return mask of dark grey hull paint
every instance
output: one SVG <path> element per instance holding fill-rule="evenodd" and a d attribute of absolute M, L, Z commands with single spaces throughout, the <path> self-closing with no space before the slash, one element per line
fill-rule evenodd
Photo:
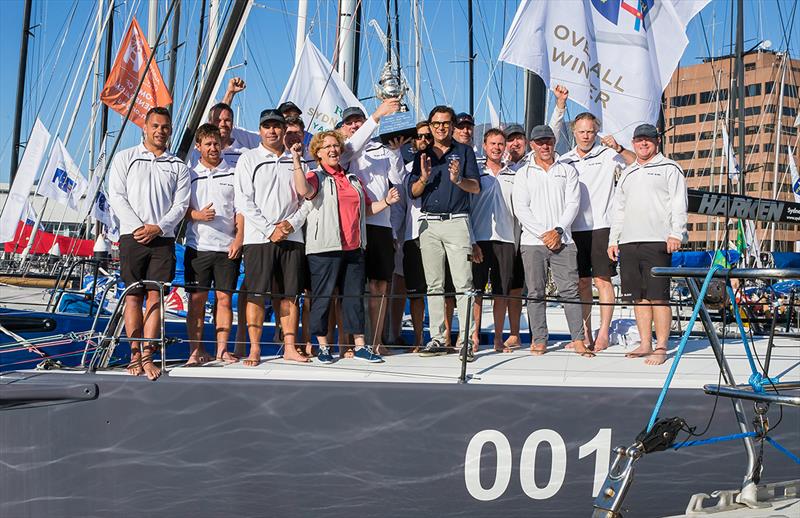
<path fill-rule="evenodd" d="M 629 444 L 645 424 L 658 392 L 653 389 L 606 389 L 471 385 L 292 382 L 164 378 L 154 383 L 126 376 L 45 374 L 31 376 L 14 384 L 47 383 L 66 384 L 89 383 L 98 385 L 97 399 L 6 406 L 0 410 L 0 517 L 180 516 L 203 517 L 234 516 L 590 516 L 597 452 L 581 452 L 600 429 L 611 428 L 609 445 Z M 626 516 L 658 516 L 683 512 L 690 494 L 739 486 L 746 462 L 739 441 L 651 454 L 638 463 Z M 465 480 L 465 461 L 470 440 L 484 430 L 495 430 L 510 444 L 511 476 L 495 500 L 481 501 L 470 495 Z M 674 390 L 668 395 L 664 416 L 679 415 L 701 428 L 705 426 L 715 399 L 696 390 Z M 557 484 L 560 475 L 551 473 L 554 449 L 541 442 L 534 460 L 523 445 L 536 430 L 552 430 L 538 436 L 561 436 L 566 448 L 557 455 L 566 463 L 563 483 Z M 766 467 L 762 483 L 797 478 L 797 466 L 768 446 L 763 450 Z M 774 437 L 795 452 L 800 444 L 798 415 L 788 408 Z M 721 398 L 709 436 L 737 433 L 730 402 Z M 480 486 L 492 488 L 497 470 L 497 450 L 489 444 L 481 450 Z M 5 390 L 20 374 L 0 376 L 0 391 Z M 550 498 L 540 499 L 543 487 L 559 488 Z M 534 488 L 528 474 L 535 464 Z M 774 423 L 778 413 L 775 407 L 769 412 Z M 521 478 L 520 463 L 527 462 Z"/>

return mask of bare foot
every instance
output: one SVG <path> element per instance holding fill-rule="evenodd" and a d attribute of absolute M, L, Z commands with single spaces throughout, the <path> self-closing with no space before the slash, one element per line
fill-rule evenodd
<path fill-rule="evenodd" d="M 564 346 L 564 349 L 571 350 L 575 349 L 574 348 L 574 344 L 572 341 Z"/>
<path fill-rule="evenodd" d="M 494 351 L 499 353 L 506 352 L 510 352 L 510 350 L 503 342 L 496 339 L 493 346 Z"/>
<path fill-rule="evenodd" d="M 251 355 L 246 358 L 242 361 L 243 365 L 244 365 L 248 367 L 253 367 L 257 366 L 261 363 L 261 359 L 260 356 L 253 356 Z"/>
<path fill-rule="evenodd" d="M 204 350 L 199 349 L 191 353 L 185 365 L 187 367 L 200 366 L 212 360 L 210 357 Z"/>
<path fill-rule="evenodd" d="M 472 337 L 472 348 L 474 353 L 476 353 L 479 351 L 480 343 L 480 335 L 475 333 Z"/>
<path fill-rule="evenodd" d="M 381 356 L 389 356 L 393 354 L 390 349 L 389 349 L 384 345 L 382 344 L 375 347 L 375 353 Z"/>
<path fill-rule="evenodd" d="M 662 347 L 657 347 L 651 354 L 647 355 L 645 360 L 645 364 L 650 365 L 659 365 L 664 364 L 667 358 L 666 355 L 667 349 Z"/>
<path fill-rule="evenodd" d="M 594 347 L 593 349 L 595 353 L 603 351 L 609 347 L 609 339 L 607 334 L 603 335 L 604 334 L 598 334 L 594 341 Z"/>
<path fill-rule="evenodd" d="M 650 344 L 645 345 L 640 343 L 640 346 L 630 352 L 626 353 L 625 358 L 639 358 L 650 355 L 653 352 Z"/>
<path fill-rule="evenodd" d="M 142 367 L 144 372 L 149 380 L 153 381 L 157 379 L 161 376 L 161 369 L 156 366 L 153 362 L 150 355 L 143 357 L 142 362 Z"/>
<path fill-rule="evenodd" d="M 573 346 L 568 348 L 575 350 L 574 351 L 582 357 L 591 358 L 595 356 L 593 352 L 587 349 L 582 340 L 576 340 L 568 344 Z"/>
<path fill-rule="evenodd" d="M 300 353 L 296 348 L 291 346 L 287 346 L 284 350 L 283 359 L 287 361 L 291 361 L 301 363 L 307 363 L 310 361 L 309 358 Z"/>
<path fill-rule="evenodd" d="M 217 361 L 222 361 L 226 363 L 234 363 L 239 362 L 240 358 L 226 350 L 221 355 L 217 355 L 216 358 Z"/>
<path fill-rule="evenodd" d="M 520 339 L 518 335 L 511 335 L 506 339 L 504 343 L 505 347 L 509 348 L 510 349 L 520 348 L 522 344 Z"/>
<path fill-rule="evenodd" d="M 313 358 L 315 355 L 313 347 L 314 346 L 310 343 L 306 343 L 304 352 L 305 356 L 310 357 L 308 358 Z"/>
<path fill-rule="evenodd" d="M 129 375 L 138 376 L 144 373 L 144 369 L 142 367 L 141 357 L 141 353 L 137 351 L 131 355 L 131 361 L 126 368 Z"/>
<path fill-rule="evenodd" d="M 418 353 L 420 350 L 420 346 L 416 345 L 411 348 L 410 353 Z"/>
<path fill-rule="evenodd" d="M 532 355 L 540 356 L 546 353 L 547 348 L 547 344 L 531 344 L 530 349 Z"/>

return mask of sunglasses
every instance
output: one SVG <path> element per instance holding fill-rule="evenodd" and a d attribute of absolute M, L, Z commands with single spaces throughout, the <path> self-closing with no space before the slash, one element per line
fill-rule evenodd
<path fill-rule="evenodd" d="M 432 140 L 432 136 L 430 133 L 426 133 L 424 134 L 417 134 L 416 137 L 418 139 Z"/>
<path fill-rule="evenodd" d="M 433 128 L 435 129 L 444 128 L 448 128 L 452 126 L 454 122 L 450 121 L 432 121 L 428 124 Z"/>

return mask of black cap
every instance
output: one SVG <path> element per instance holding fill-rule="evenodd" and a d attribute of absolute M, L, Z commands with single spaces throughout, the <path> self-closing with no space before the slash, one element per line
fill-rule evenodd
<path fill-rule="evenodd" d="M 359 107 L 348 107 L 343 111 L 341 120 L 342 122 L 353 116 L 358 116 L 362 118 L 366 119 L 366 116 L 363 110 Z"/>
<path fill-rule="evenodd" d="M 341 129 L 341 128 L 343 124 L 343 120 L 340 120 L 335 124 L 334 129 L 337 130 Z"/>
<path fill-rule="evenodd" d="M 302 110 L 294 103 L 291 101 L 287 101 L 278 106 L 278 111 L 283 114 L 289 111 L 296 111 L 302 114 Z"/>
<path fill-rule="evenodd" d="M 540 139 L 544 139 L 549 138 L 555 139 L 555 135 L 552 129 L 547 125 L 538 125 L 533 128 L 530 135 L 530 140 L 535 141 Z"/>
<path fill-rule="evenodd" d="M 455 121 L 455 126 L 458 126 L 462 124 L 469 124 L 475 127 L 475 124 L 473 116 L 467 113 L 463 112 L 458 114 L 457 115 Z"/>
<path fill-rule="evenodd" d="M 643 137 L 657 139 L 659 135 L 657 128 L 651 124 L 641 124 L 634 129 L 633 138 Z"/>
<path fill-rule="evenodd" d="M 285 119 L 281 112 L 275 109 L 266 109 L 261 112 L 260 117 L 259 124 L 262 125 L 268 121 L 276 121 L 286 125 Z"/>
<path fill-rule="evenodd" d="M 525 131 L 522 125 L 516 123 L 512 123 L 504 128 L 504 133 L 506 138 L 510 138 L 513 134 L 520 134 L 525 136 Z"/>

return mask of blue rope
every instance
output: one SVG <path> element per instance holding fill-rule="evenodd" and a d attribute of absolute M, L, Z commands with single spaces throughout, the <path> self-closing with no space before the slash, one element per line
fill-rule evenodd
<path fill-rule="evenodd" d="M 755 393 L 756 392 L 762 392 L 763 388 L 760 379 L 757 383 L 756 377 L 759 373 L 754 360 L 743 324 L 738 306 L 735 299 L 735 295 L 730 284 L 726 282 L 726 287 L 728 295 L 731 301 L 733 311 L 741 337 L 746 355 L 751 369 L 751 374 L 749 382 Z"/>
<path fill-rule="evenodd" d="M 652 430 L 664 401 L 665 397 L 676 371 L 677 367 L 697 318 L 702 305 L 709 285 L 714 273 L 722 267 L 719 265 L 712 265 L 709 269 L 702 286 L 691 316 L 680 342 L 673 362 L 650 418 L 647 428 L 648 432 Z"/>
<path fill-rule="evenodd" d="M 764 438 L 773 446 L 779 451 L 784 454 L 797 464 L 800 464 L 800 457 L 794 454 L 769 436 Z"/>
<path fill-rule="evenodd" d="M 696 446 L 740 439 L 757 436 L 757 432 L 746 432 L 735 434 L 700 440 L 687 441 L 675 444 L 671 447 L 676 450 L 686 447 Z"/>

